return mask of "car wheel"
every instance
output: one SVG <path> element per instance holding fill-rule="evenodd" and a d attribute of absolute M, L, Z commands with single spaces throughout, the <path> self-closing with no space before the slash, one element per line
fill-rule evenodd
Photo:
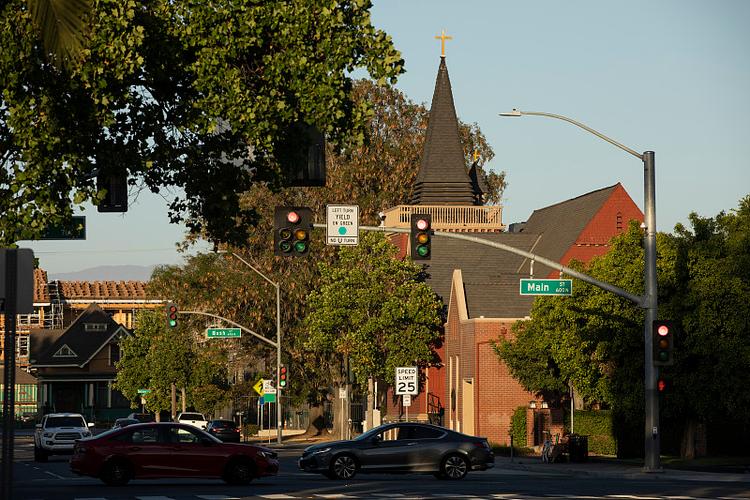
<path fill-rule="evenodd" d="M 351 479 L 356 475 L 357 469 L 357 463 L 353 456 L 346 454 L 335 456 L 330 465 L 330 474 L 333 479 L 346 480 Z"/>
<path fill-rule="evenodd" d="M 100 476 L 101 481 L 110 486 L 121 486 L 127 484 L 130 479 L 130 468 L 127 463 L 120 460 L 115 460 L 107 463 L 103 466 Z"/>
<path fill-rule="evenodd" d="M 248 460 L 235 460 L 227 465 L 224 477 L 225 482 L 234 485 L 245 485 L 250 483 L 254 477 L 254 467 Z"/>
<path fill-rule="evenodd" d="M 453 480 L 458 480 L 464 478 L 468 471 L 468 462 L 462 455 L 454 454 L 445 458 L 441 468 L 441 472 L 446 479 Z"/>
<path fill-rule="evenodd" d="M 34 450 L 34 461 L 37 462 L 47 462 L 48 458 L 48 453 L 43 450 L 39 448 L 35 447 Z"/>

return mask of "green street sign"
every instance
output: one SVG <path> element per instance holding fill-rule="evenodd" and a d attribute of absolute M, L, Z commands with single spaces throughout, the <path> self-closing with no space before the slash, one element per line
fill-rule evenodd
<path fill-rule="evenodd" d="M 86 240 L 86 216 L 72 216 L 72 223 L 68 228 L 61 225 L 48 226 L 39 239 L 42 240 Z"/>
<path fill-rule="evenodd" d="M 140 395 L 146 395 L 152 392 L 150 389 L 138 389 L 137 392 Z"/>
<path fill-rule="evenodd" d="M 541 295 L 564 296 L 572 296 L 572 279 L 520 279 L 520 295 Z"/>
<path fill-rule="evenodd" d="M 206 331 L 207 338 L 241 338 L 241 328 L 208 328 Z"/>

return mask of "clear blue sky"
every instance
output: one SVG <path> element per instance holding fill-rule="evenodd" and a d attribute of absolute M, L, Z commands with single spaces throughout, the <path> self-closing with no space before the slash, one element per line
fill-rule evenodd
<path fill-rule="evenodd" d="M 433 38 L 443 30 L 454 39 L 446 42 L 447 63 L 459 119 L 478 124 L 497 153 L 489 167 L 507 172 L 504 223 L 525 221 L 533 210 L 620 182 L 638 205 L 643 209 L 643 170 L 641 161 L 569 123 L 542 117 L 500 118 L 497 113 L 515 108 L 561 114 L 577 120 L 638 151 L 654 150 L 656 154 L 657 230 L 670 232 L 678 221 L 686 224 L 690 211 L 707 217 L 736 207 L 739 199 L 750 193 L 750 1 L 699 1 L 691 0 L 607 2 L 589 1 L 408 0 L 374 0 L 373 23 L 390 34 L 405 60 L 407 71 L 396 84 L 412 101 L 430 104 L 440 55 L 440 41 Z M 87 212 L 89 228 L 86 242 L 38 242 L 25 246 L 34 248 L 43 268 L 53 273 L 75 271 L 99 265 L 181 263 L 174 244 L 181 240 L 185 229 L 168 223 L 164 201 L 144 194 L 125 216 Z"/>

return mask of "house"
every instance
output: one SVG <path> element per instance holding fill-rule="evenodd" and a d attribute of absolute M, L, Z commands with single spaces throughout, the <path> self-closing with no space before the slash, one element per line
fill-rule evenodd
<path fill-rule="evenodd" d="M 37 376 L 39 406 L 42 413 L 55 412 L 74 412 L 81 413 L 91 420 L 109 420 L 128 413 L 129 403 L 112 385 L 116 377 L 116 364 L 120 357 L 119 341 L 131 333 L 97 304 L 90 304 L 66 329 L 34 330 L 30 337 L 30 364 Z"/>

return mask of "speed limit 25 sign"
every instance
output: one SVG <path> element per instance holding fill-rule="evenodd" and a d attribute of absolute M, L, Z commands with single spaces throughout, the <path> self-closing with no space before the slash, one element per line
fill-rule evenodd
<path fill-rule="evenodd" d="M 418 387 L 417 366 L 412 366 L 410 367 L 397 367 L 395 380 L 396 382 L 396 395 L 418 395 Z"/>

